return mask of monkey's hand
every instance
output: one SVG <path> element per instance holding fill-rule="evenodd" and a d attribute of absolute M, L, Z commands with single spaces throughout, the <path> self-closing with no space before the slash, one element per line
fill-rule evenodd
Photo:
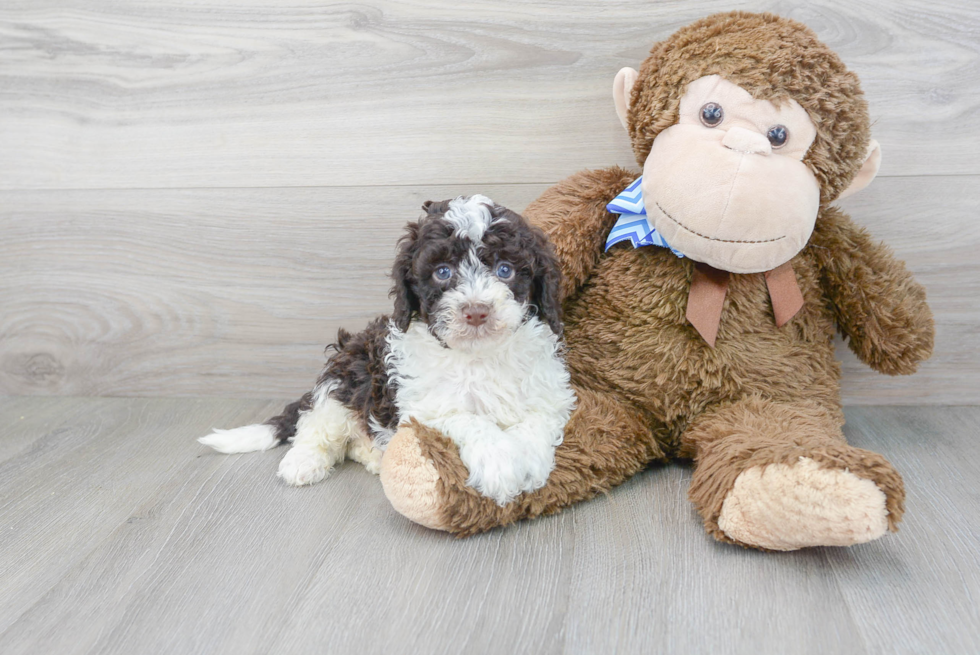
<path fill-rule="evenodd" d="M 526 208 L 523 214 L 531 223 L 542 229 L 553 243 L 563 275 L 561 294 L 563 300 L 574 293 L 589 277 L 603 252 L 606 238 L 619 216 L 606 211 L 606 206 L 631 183 L 640 176 L 639 172 L 616 167 L 606 169 L 581 171 L 552 186 Z"/>
<path fill-rule="evenodd" d="M 821 286 L 833 304 L 836 321 L 850 348 L 861 360 L 877 371 L 891 375 L 909 375 L 932 353 L 935 333 L 933 316 L 927 304 L 925 289 L 914 280 L 902 261 L 896 258 L 888 247 L 879 242 L 875 242 L 867 231 L 853 223 L 849 217 L 832 206 L 823 210 L 810 242 L 810 248 L 821 269 Z"/>

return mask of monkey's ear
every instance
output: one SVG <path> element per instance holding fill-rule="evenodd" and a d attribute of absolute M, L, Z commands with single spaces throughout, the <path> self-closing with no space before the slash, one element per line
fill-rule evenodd
<path fill-rule="evenodd" d="M 879 170 L 881 163 L 881 151 L 880 144 L 872 138 L 869 143 L 868 149 L 865 160 L 861 168 L 851 183 L 840 195 L 837 200 L 842 199 L 854 194 L 868 186 L 876 176 Z"/>
<path fill-rule="evenodd" d="M 638 72 L 630 67 L 624 67 L 617 74 L 614 81 L 613 90 L 614 100 L 617 114 L 624 128 L 628 129 L 628 113 L 631 95 L 631 91 L 638 77 Z"/>

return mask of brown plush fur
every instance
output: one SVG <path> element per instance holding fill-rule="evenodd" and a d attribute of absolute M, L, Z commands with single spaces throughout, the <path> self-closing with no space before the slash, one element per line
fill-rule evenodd
<path fill-rule="evenodd" d="M 567 427 L 564 444 L 556 451 L 556 463 L 547 485 L 538 491 L 523 495 L 503 508 L 466 485 L 468 473 L 459 458 L 458 450 L 453 442 L 439 433 L 416 422 L 411 424 L 419 440 L 423 456 L 433 462 L 440 476 L 437 489 L 443 500 L 443 510 L 439 523 L 458 536 L 467 536 L 519 520 L 554 513 L 569 505 L 592 497 L 620 484 L 655 460 L 664 460 L 664 454 L 649 428 L 651 418 L 619 398 L 583 389 L 578 391 L 578 406 Z"/>
<path fill-rule="evenodd" d="M 806 110 L 817 129 L 817 135 L 804 161 L 814 173 L 821 187 L 821 202 L 826 203 L 837 198 L 860 169 L 870 138 L 867 107 L 856 75 L 848 71 L 837 55 L 817 39 L 815 34 L 802 23 L 771 14 L 733 13 L 709 16 L 679 30 L 666 40 L 655 45 L 640 70 L 632 91 L 629 119 L 629 131 L 637 160 L 642 166 L 656 136 L 663 130 L 677 122 L 680 99 L 689 83 L 706 75 L 718 74 L 749 92 L 755 98 L 776 102 L 792 98 Z"/>
<path fill-rule="evenodd" d="M 640 173 L 619 168 L 580 172 L 550 189 L 526 209 L 525 216 L 550 236 L 562 266 L 568 366 L 580 401 L 556 455 L 557 466 L 546 487 L 502 509 L 465 486 L 466 472 L 449 440 L 418 426 L 422 450 L 439 471 L 444 523 L 454 533 L 465 535 L 519 519 L 550 513 L 618 484 L 653 461 L 669 457 L 692 458 L 697 462 L 690 494 L 711 535 L 731 541 L 717 526 L 722 504 L 738 475 L 749 468 L 810 458 L 823 468 L 840 470 L 873 481 L 885 495 L 889 526 L 893 531 L 903 512 L 904 492 L 900 475 L 880 456 L 845 444 L 839 390 L 840 367 L 834 356 L 833 336 L 838 328 L 858 358 L 885 374 L 910 374 L 931 352 L 935 330 L 924 292 L 901 263 L 839 210 L 823 204 L 810 243 L 791 261 L 806 304 L 787 325 L 777 327 L 763 274 L 732 275 L 715 348 L 710 348 L 684 317 L 694 264 L 660 247 L 616 247 L 604 254 L 604 240 L 617 218 L 604 209 Z M 839 196 L 860 168 L 869 140 L 867 109 L 856 78 L 804 25 L 786 19 L 738 12 L 710 17 L 682 29 L 652 50 L 632 91 L 629 127 L 638 161 L 643 162 L 656 135 L 677 120 L 677 106 L 688 82 L 717 72 L 762 99 L 793 98 L 807 110 L 819 133 L 805 160 L 818 179 L 824 204 Z"/>
<path fill-rule="evenodd" d="M 894 531 L 904 512 L 904 497 L 901 477 L 881 455 L 848 446 L 840 430 L 841 420 L 816 403 L 800 400 L 788 404 L 773 402 L 757 396 L 750 396 L 740 401 L 722 406 L 697 418 L 684 434 L 684 446 L 697 460 L 688 496 L 704 518 L 706 530 L 721 541 L 733 541 L 719 529 L 717 520 L 726 496 L 740 473 L 752 467 L 773 464 L 794 464 L 802 457 L 810 458 L 823 467 L 849 471 L 859 477 L 872 480 L 885 493 L 889 528 Z"/>

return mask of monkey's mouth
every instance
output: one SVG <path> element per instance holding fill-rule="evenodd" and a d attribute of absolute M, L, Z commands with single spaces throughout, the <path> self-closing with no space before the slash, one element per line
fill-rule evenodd
<path fill-rule="evenodd" d="M 688 227 L 673 217 L 667 212 L 663 208 L 659 203 L 655 201 L 656 206 L 664 216 L 684 230 L 701 238 L 712 241 L 727 243 L 750 244 L 771 243 L 783 239 L 787 235 L 783 235 L 775 238 L 760 240 L 738 240 L 714 238 L 701 233 Z"/>

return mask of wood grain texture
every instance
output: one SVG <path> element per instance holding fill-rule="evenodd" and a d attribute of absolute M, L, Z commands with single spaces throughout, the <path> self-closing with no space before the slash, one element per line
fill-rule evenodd
<path fill-rule="evenodd" d="M 80 395 L 202 395 L 288 398 L 312 384 L 322 367 L 324 346 L 334 340 L 339 326 L 358 330 L 371 318 L 388 310 L 389 272 L 396 242 L 406 222 L 418 218 L 422 201 L 475 192 L 475 188 L 437 188 L 386 187 L 365 189 L 335 189 L 42 192 L 0 192 L 0 307 L 0 393 Z M 501 202 L 523 206 L 543 190 L 542 186 L 481 187 Z"/>
<path fill-rule="evenodd" d="M 310 189 L 0 192 L 0 370 L 0 393 L 68 395 L 294 397 L 307 390 L 323 364 L 323 346 L 334 339 L 337 328 L 359 329 L 372 317 L 389 309 L 387 273 L 402 224 L 416 216 L 423 200 L 480 191 L 519 211 L 544 190 L 543 184 L 478 187 L 393 187 Z M 980 361 L 976 347 L 980 314 L 980 264 L 974 254 L 980 249 L 980 176 L 882 178 L 843 205 L 856 219 L 893 247 L 926 286 L 940 326 L 936 354 L 914 377 L 890 378 L 872 372 L 843 348 L 845 403 L 980 403 Z"/>
<path fill-rule="evenodd" d="M 181 487 L 193 452 L 199 452 L 187 434 L 188 421 L 202 405 L 193 401 L 155 401 L 123 402 L 62 399 L 42 405 L 30 399 L 7 399 L 0 401 L 3 423 L 12 427 L 1 440 L 17 439 L 20 431 L 33 435 L 31 447 L 0 464 L 0 550 L 3 554 L 0 578 L 0 630 L 6 630 L 20 615 L 22 609 L 31 606 L 72 570 L 73 566 L 121 524 L 140 520 L 134 517 L 143 499 L 171 477 Z M 203 429 L 212 419 L 220 424 L 253 421 L 277 407 L 279 403 L 230 401 L 196 418 Z M 29 425 L 43 421 L 41 435 Z M 29 422 L 26 428 L 19 427 L 20 416 Z M 220 462 L 214 461 L 211 474 Z"/>
<path fill-rule="evenodd" d="M 855 620 L 870 645 L 881 644 L 876 652 L 911 653 L 963 653 L 980 651 L 980 605 L 977 601 L 980 581 L 980 528 L 975 521 L 980 504 L 975 482 L 980 478 L 980 441 L 976 437 L 980 418 L 980 409 L 898 408 L 848 411 L 845 431 L 850 441 L 884 452 L 904 475 L 907 491 L 907 511 L 900 530 L 914 536 L 914 542 L 898 539 L 891 549 L 885 541 L 869 545 L 868 550 L 877 563 L 873 568 L 863 566 L 852 550 L 828 550 L 828 560 Z M 886 599 L 882 602 L 866 591 L 874 585 Z"/>
<path fill-rule="evenodd" d="M 0 652 L 7 653 L 368 653 L 762 653 L 965 653 L 980 650 L 980 538 L 975 522 L 980 500 L 971 485 L 980 473 L 980 443 L 975 438 L 980 408 L 848 408 L 846 432 L 851 443 L 884 453 L 905 476 L 909 507 L 899 533 L 856 548 L 769 554 L 718 544 L 705 534 L 686 497 L 690 474 L 687 466 L 654 467 L 611 493 L 556 515 L 461 541 L 408 523 L 389 508 L 376 477 L 349 463 L 324 482 L 309 488 L 288 489 L 273 477 L 283 450 L 240 456 L 211 454 L 192 440 L 212 427 L 256 420 L 275 406 L 265 401 L 23 398 L 0 400 L 0 425 L 11 426 L 0 437 L 38 444 L 0 463 Z"/>
<path fill-rule="evenodd" d="M 846 204 L 858 220 L 889 242 L 928 286 L 939 327 L 937 354 L 915 377 L 892 379 L 873 374 L 842 347 L 845 403 L 974 403 L 980 401 L 978 240 L 980 123 L 968 119 L 980 105 L 980 6 L 965 0 L 934 2 L 715 2 L 538 2 L 370 0 L 354 5 L 301 0 L 284 5 L 253 0 L 165 0 L 148 5 L 105 0 L 10 0 L 0 9 L 0 277 L 0 394 L 289 397 L 302 392 L 320 369 L 322 348 L 341 326 L 357 328 L 388 306 L 385 276 L 398 230 L 422 200 L 480 191 L 519 210 L 556 180 L 582 168 L 634 163 L 609 97 L 611 78 L 622 65 L 638 65 L 652 43 L 699 16 L 726 9 L 771 10 L 807 23 L 862 76 L 885 157 L 881 180 Z"/>
<path fill-rule="evenodd" d="M 936 346 L 932 358 L 924 363 L 915 375 L 907 377 L 890 377 L 874 373 L 842 345 L 836 350 L 843 363 L 842 389 L 844 404 L 906 403 L 973 404 L 980 402 L 980 307 L 980 257 L 980 178 L 972 176 L 952 176 L 940 178 L 913 178 L 877 179 L 871 186 L 840 204 L 854 220 L 869 229 L 873 235 L 889 244 L 927 290 L 927 299 L 936 317 Z"/>
<path fill-rule="evenodd" d="M 195 0 L 164 0 L 148 4 L 101 0 L 9 0 L 0 9 L 0 188 L 134 188 L 551 183 L 580 168 L 634 162 L 613 110 L 610 88 L 618 68 L 639 65 L 653 43 L 693 20 L 719 10 L 770 10 L 808 23 L 862 77 L 876 123 L 874 133 L 886 150 L 883 175 L 979 174 L 980 122 L 968 119 L 980 109 L 980 9 L 974 1 L 851 0 L 791 1 L 596 2 L 592 0 L 540 0 L 536 2 L 369 0 L 355 4 L 326 4 L 317 0 L 270 3 L 264 0 L 237 0 L 201 4 Z"/>

